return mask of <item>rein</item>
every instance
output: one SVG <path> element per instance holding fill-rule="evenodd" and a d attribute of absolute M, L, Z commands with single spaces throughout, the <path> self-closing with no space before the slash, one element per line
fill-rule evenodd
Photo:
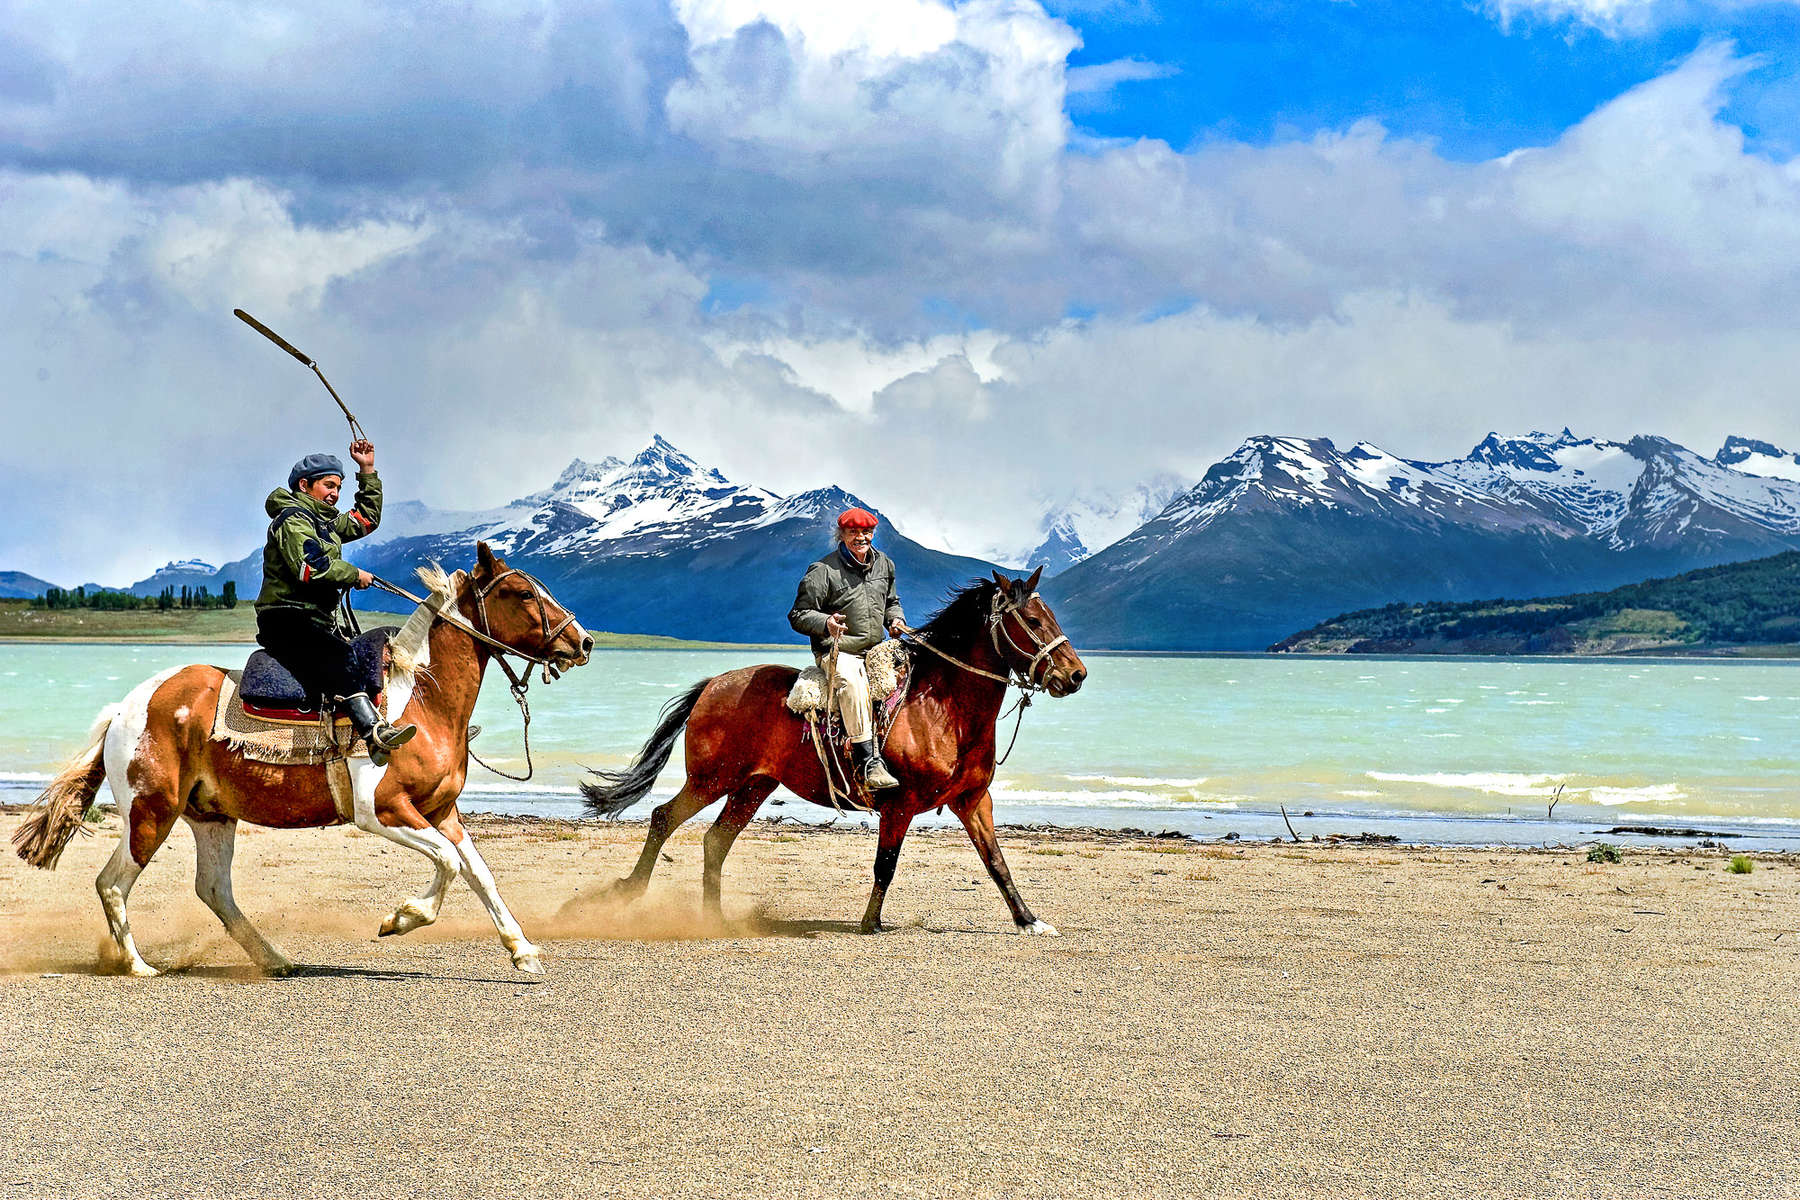
<path fill-rule="evenodd" d="M 529 669 L 522 673 L 516 672 L 506 657 L 509 653 L 542 667 L 542 681 L 547 684 L 559 677 L 560 672 L 548 657 L 533 654 L 501 641 L 455 615 L 439 608 L 435 617 L 498 651 L 493 656 L 509 680 L 509 690 L 520 710 L 522 718 L 522 733 L 527 769 L 524 775 L 514 775 L 489 765 L 469 747 L 467 753 L 476 763 L 494 774 L 513 781 L 528 781 L 534 773 L 529 741 L 530 711 L 527 696 L 530 680 Z M 545 647 L 576 619 L 572 612 L 553 628 L 549 625 L 547 608 L 548 592 L 536 578 L 518 569 L 507 569 L 475 592 L 478 613 L 482 624 L 491 628 L 485 605 L 486 598 L 500 582 L 513 575 L 518 575 L 527 582 L 538 602 L 542 642 Z M 426 604 L 425 600 L 380 577 L 372 577 L 372 585 L 419 605 Z"/>

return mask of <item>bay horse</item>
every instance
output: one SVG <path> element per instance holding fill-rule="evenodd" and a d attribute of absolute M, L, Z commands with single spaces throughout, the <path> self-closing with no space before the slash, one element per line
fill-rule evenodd
<path fill-rule="evenodd" d="M 870 802 L 880 821 L 873 887 L 860 927 L 862 933 L 879 933 L 883 903 L 909 826 L 922 812 L 945 805 L 958 817 L 1007 904 L 1018 932 L 1053 935 L 1058 931 L 1033 915 L 1015 886 L 996 837 L 989 788 L 996 766 L 996 722 L 1011 679 L 1061 698 L 1080 689 L 1087 669 L 1036 590 L 1042 567 L 1027 580 L 1007 579 L 998 573 L 960 589 L 914 637 L 930 649 L 914 649 L 906 691 L 883 752 L 901 785 L 872 793 Z M 665 840 L 683 823 L 722 796 L 727 803 L 704 839 L 703 903 L 711 918 L 720 920 L 722 863 L 738 835 L 779 784 L 814 804 L 833 807 L 828 779 L 803 721 L 784 704 L 799 672 L 793 667 L 765 663 L 699 681 L 664 709 L 658 725 L 630 767 L 618 773 L 598 772 L 582 786 L 590 813 L 614 818 L 647 793 L 672 752 L 674 739 L 685 730 L 686 781 L 675 796 L 652 811 L 646 840 L 633 872 L 612 884 L 614 896 L 633 900 L 645 891 Z"/>
<path fill-rule="evenodd" d="M 133 976 L 156 975 L 135 948 L 125 905 L 134 883 L 180 818 L 190 825 L 196 841 L 196 892 L 250 957 L 267 973 L 288 974 L 295 965 L 248 921 L 232 898 L 231 865 L 238 821 L 279 828 L 315 828 L 342 825 L 323 764 L 275 765 L 249 760 L 211 735 L 224 672 L 216 666 L 190 665 L 152 676 L 99 716 L 86 749 L 60 772 L 39 800 L 44 810 L 16 838 L 21 859 L 51 868 L 103 780 L 110 783 L 124 829 L 118 846 L 95 883 L 123 967 Z M 364 758 L 350 760 L 354 825 L 426 856 L 436 871 L 427 892 L 402 904 L 381 924 L 381 935 L 403 934 L 435 921 L 449 884 L 459 872 L 482 900 L 518 970 L 542 973 L 538 949 L 526 938 L 500 896 L 491 873 L 460 820 L 457 802 L 467 771 L 469 723 L 488 661 L 498 652 L 471 634 L 472 629 L 552 673 L 588 662 L 594 640 L 536 579 L 507 565 L 481 541 L 473 572 L 420 571 L 442 613 L 428 614 L 427 664 L 408 680 L 402 663 L 389 685 L 395 702 L 411 686 L 397 721 L 415 723 L 418 735 L 395 751 L 385 769 Z"/>

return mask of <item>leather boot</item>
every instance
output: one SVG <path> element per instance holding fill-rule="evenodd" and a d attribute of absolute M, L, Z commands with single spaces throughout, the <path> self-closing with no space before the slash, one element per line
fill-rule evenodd
<path fill-rule="evenodd" d="M 348 715 L 355 731 L 368 742 L 371 761 L 377 766 L 386 766 L 393 751 L 411 740 L 417 731 L 413 724 L 397 727 L 384 720 L 367 693 L 357 693 L 341 699 L 340 704 L 343 711 Z"/>
<path fill-rule="evenodd" d="M 898 787 L 898 781 L 891 773 L 872 740 L 851 743 L 850 748 L 854 767 L 870 790 L 875 791 Z"/>

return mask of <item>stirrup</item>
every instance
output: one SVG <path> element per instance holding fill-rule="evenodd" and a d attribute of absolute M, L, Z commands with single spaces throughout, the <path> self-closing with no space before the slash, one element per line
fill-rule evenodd
<path fill-rule="evenodd" d="M 880 753 L 871 753 L 863 773 L 865 784 L 872 790 L 884 790 L 899 786 L 899 782 L 885 763 Z"/>

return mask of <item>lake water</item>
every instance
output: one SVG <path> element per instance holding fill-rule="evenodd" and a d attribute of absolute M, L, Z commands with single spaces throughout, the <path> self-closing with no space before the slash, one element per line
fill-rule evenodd
<path fill-rule="evenodd" d="M 1074 698 L 1037 700 L 993 791 L 1002 823 L 1048 823 L 1265 838 L 1286 834 L 1281 805 L 1301 836 L 1370 832 L 1450 845 L 1583 842 L 1614 825 L 1648 824 L 1726 833 L 1733 848 L 1800 847 L 1800 799 L 1794 750 L 1800 731 L 1800 662 L 1771 661 L 1092 656 L 1090 683 Z M 553 685 L 533 688 L 535 781 L 517 785 L 473 769 L 463 808 L 565 817 L 581 815 L 577 784 L 587 766 L 615 768 L 630 761 L 666 700 L 701 677 L 756 661 L 805 662 L 805 653 L 607 651 Z M 241 666 L 247 646 L 0 644 L 0 801 L 24 803 L 81 743 L 93 715 L 150 673 L 189 661 Z M 520 769 L 518 713 L 494 671 L 475 717 L 487 729 L 475 745 L 499 766 Z M 764 814 L 829 821 L 834 815 L 779 792 Z M 651 797 L 631 812 L 640 817 L 679 786 L 680 749 Z M 1545 810 L 1559 785 L 1563 793 L 1550 820 Z"/>

